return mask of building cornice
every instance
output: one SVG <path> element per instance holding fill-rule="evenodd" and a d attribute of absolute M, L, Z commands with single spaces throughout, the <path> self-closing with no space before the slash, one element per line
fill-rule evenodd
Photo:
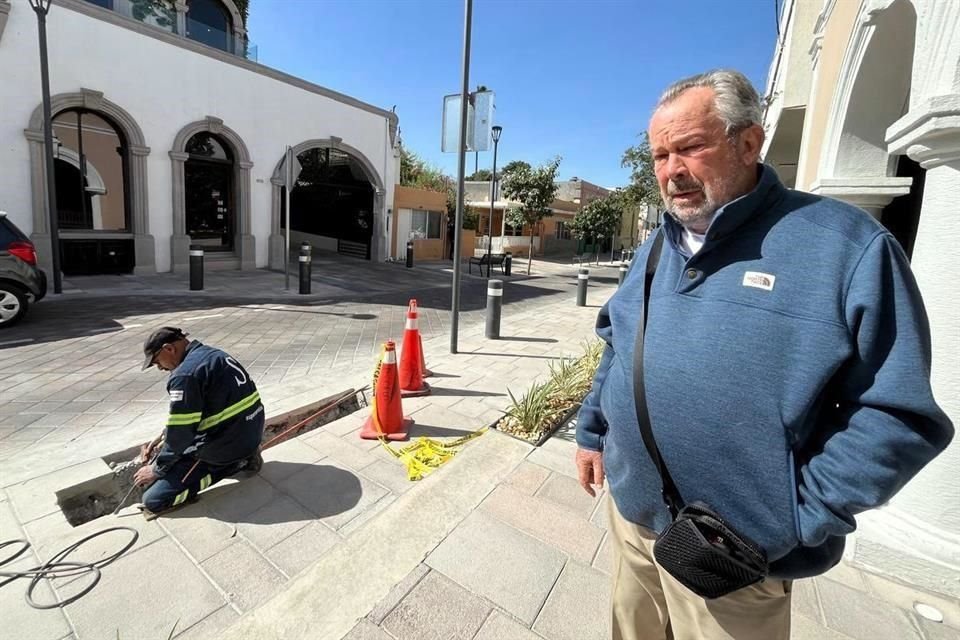
<path fill-rule="evenodd" d="M 90 3 L 85 0 L 56 0 L 56 8 L 65 8 L 135 32 L 140 34 L 249 71 L 385 118 L 390 122 L 392 131 L 396 129 L 398 118 L 396 114 L 346 95 L 269 67 L 200 43 L 182 36 L 149 26 L 121 14 Z M 2 6 L 8 0 L 0 0 L 0 16 L 2 16 Z M 0 17 L 0 25 L 4 18 Z"/>
<path fill-rule="evenodd" d="M 836 198 L 865 209 L 877 209 L 885 207 L 896 197 L 908 194 L 913 179 L 908 177 L 880 177 L 876 178 L 858 177 L 842 177 L 838 178 L 823 178 L 811 185 L 809 191 L 814 194 Z"/>
<path fill-rule="evenodd" d="M 892 155 L 907 155 L 927 170 L 943 164 L 960 160 L 960 95 L 933 96 L 918 107 L 911 110 L 887 129 L 885 140 L 888 145 L 888 153 Z"/>

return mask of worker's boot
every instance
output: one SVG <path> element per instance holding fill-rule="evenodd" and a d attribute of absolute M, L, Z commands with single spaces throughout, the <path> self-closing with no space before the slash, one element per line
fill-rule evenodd
<path fill-rule="evenodd" d="M 258 474 L 262 468 L 263 464 L 263 459 L 259 449 L 255 454 L 244 461 L 244 466 L 238 471 L 246 477 L 252 477 Z"/>

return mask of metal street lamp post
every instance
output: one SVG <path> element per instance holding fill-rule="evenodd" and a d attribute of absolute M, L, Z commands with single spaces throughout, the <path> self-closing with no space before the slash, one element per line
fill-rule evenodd
<path fill-rule="evenodd" d="M 493 223 L 497 190 L 497 179 L 496 168 L 498 143 L 502 132 L 502 127 L 498 125 L 492 127 L 492 139 L 494 144 L 493 163 L 493 170 L 491 178 L 491 193 L 490 214 L 488 226 L 487 276 L 489 278 L 491 274 L 491 264 Z"/>
<path fill-rule="evenodd" d="M 51 251 L 54 293 L 59 295 L 62 291 L 62 286 L 60 266 L 60 247 L 54 171 L 54 163 L 51 103 L 47 48 L 46 18 L 53 0 L 28 0 L 31 7 L 37 15 L 38 25 L 44 126 L 45 176 L 47 191 L 47 203 L 49 219 L 49 230 L 51 241 Z"/>

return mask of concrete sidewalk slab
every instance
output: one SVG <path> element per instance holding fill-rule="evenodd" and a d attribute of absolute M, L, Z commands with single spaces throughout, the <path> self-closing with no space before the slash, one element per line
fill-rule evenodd
<path fill-rule="evenodd" d="M 183 556 L 171 540 L 162 539 L 121 559 L 104 571 L 102 577 L 93 594 L 67 606 L 65 610 L 80 638 L 112 637 L 116 631 L 123 638 L 149 638 L 166 637 L 176 621 L 178 628 L 185 628 L 198 622 L 224 605 L 226 600 L 197 567 Z M 178 592 L 191 594 L 189 598 L 178 601 L 176 608 L 171 608 L 171 588 L 176 588 Z M 161 579 L 163 575 L 171 576 L 172 581 Z"/>
<path fill-rule="evenodd" d="M 495 610 L 489 616 L 473 640 L 540 640 L 540 636 L 534 633 L 502 612 Z"/>
<path fill-rule="evenodd" d="M 299 637 L 340 638 L 347 634 L 366 613 L 423 560 L 427 553 L 436 546 L 525 455 L 528 447 L 497 434 L 488 434 L 470 443 L 455 459 L 402 496 L 391 507 L 290 582 L 277 596 L 249 614 L 220 636 L 225 639 L 257 638 L 262 640 Z"/>
<path fill-rule="evenodd" d="M 472 592 L 484 597 L 527 624 L 532 624 L 561 571 L 566 557 L 560 552 L 482 513 L 477 512 L 472 514 L 427 557 L 426 564 L 449 577 Z"/>
<path fill-rule="evenodd" d="M 451 638 L 473 638 L 492 610 L 491 605 L 435 571 L 430 571 L 393 610 L 383 621 L 382 627 L 398 640 L 447 640 Z"/>
<path fill-rule="evenodd" d="M 584 518 L 573 518 L 569 511 L 545 500 L 528 496 L 510 487 L 500 486 L 481 505 L 481 510 L 518 529 L 554 547 L 587 564 L 592 562 L 603 536 L 603 531 L 593 526 Z"/>
<path fill-rule="evenodd" d="M 534 631 L 552 640 L 606 640 L 611 634 L 610 597 L 610 580 L 608 576 L 579 563 L 571 561 L 567 563 L 539 616 L 533 626 Z"/>

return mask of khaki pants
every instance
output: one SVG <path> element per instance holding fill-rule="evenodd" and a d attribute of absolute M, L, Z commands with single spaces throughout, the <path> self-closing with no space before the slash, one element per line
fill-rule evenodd
<path fill-rule="evenodd" d="M 623 519 L 612 499 L 608 497 L 613 554 L 612 635 L 613 640 L 789 640 L 790 630 L 791 582 L 779 580 L 767 580 L 760 584 L 745 588 L 718 599 L 705 600 L 688 590 L 654 562 L 653 554 L 654 532 Z"/>

